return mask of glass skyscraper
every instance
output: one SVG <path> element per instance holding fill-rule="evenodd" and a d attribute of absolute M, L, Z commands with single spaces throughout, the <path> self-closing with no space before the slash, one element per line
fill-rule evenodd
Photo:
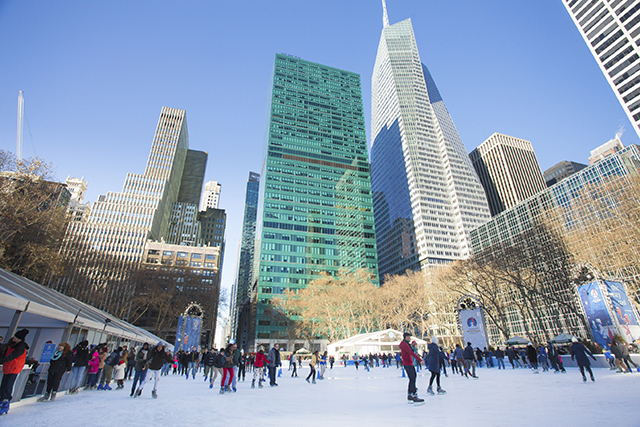
<path fill-rule="evenodd" d="M 335 275 L 341 269 L 351 272 L 364 267 L 372 273 L 374 283 L 378 285 L 378 275 L 373 210 L 360 78 L 358 74 L 280 54 L 275 57 L 269 126 L 260 189 L 261 200 L 257 236 L 260 242 L 260 257 L 257 280 L 255 344 L 281 342 L 286 346 L 287 333 L 272 314 L 270 300 L 288 289 L 304 288 L 323 271 Z"/>
<path fill-rule="evenodd" d="M 468 232 L 491 218 L 486 197 L 462 142 L 437 88 L 426 66 L 421 62 L 410 18 L 390 26 L 384 2 L 383 28 L 372 77 L 371 171 L 380 275 L 404 273 L 408 269 L 415 270 L 464 258 L 469 255 Z"/>
<path fill-rule="evenodd" d="M 565 6 L 602 71 L 624 109 L 636 132 L 640 137 L 640 3 L 636 0 L 562 0 Z"/>
<path fill-rule="evenodd" d="M 255 244 L 256 222 L 258 206 L 260 175 L 250 171 L 246 189 L 242 233 L 239 244 L 236 277 L 232 290 L 230 309 L 230 337 L 236 337 L 239 311 L 240 306 L 246 304 L 249 300 L 251 289 Z M 242 340 L 238 339 L 239 347 L 244 348 Z"/>

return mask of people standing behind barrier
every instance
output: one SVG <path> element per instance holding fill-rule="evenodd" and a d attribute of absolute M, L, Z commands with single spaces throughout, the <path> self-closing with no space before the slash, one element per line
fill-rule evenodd
<path fill-rule="evenodd" d="M 310 371 L 309 375 L 306 377 L 306 381 L 309 383 L 315 384 L 317 382 L 315 381 L 316 375 L 316 370 L 315 368 L 318 363 L 319 359 L 319 351 L 316 350 L 312 355 L 309 363 Z M 310 382 L 309 380 L 311 377 L 312 381 Z"/>
<path fill-rule="evenodd" d="M 476 368 L 477 364 L 475 358 L 475 354 L 471 342 L 468 342 L 463 352 L 465 366 L 467 373 L 471 370 L 471 376 L 474 378 L 478 378 L 476 375 Z"/>
<path fill-rule="evenodd" d="M 50 361 L 48 371 L 46 391 L 44 395 L 36 401 L 40 402 L 44 402 L 48 400 L 54 401 L 62 378 L 65 373 L 71 371 L 73 363 L 71 350 L 69 344 L 65 342 L 59 344 Z"/>
<path fill-rule="evenodd" d="M 116 381 L 117 386 L 117 390 L 124 388 L 124 383 L 127 359 L 128 359 L 128 352 L 126 348 L 121 351 L 120 357 L 117 363 L 114 367 L 114 381 Z"/>
<path fill-rule="evenodd" d="M 266 360 L 266 357 L 264 353 L 264 348 L 260 347 L 255 357 L 254 366 L 254 370 L 251 388 L 255 388 L 256 380 L 258 380 L 258 387 L 261 388 L 263 387 L 262 383 L 264 380 L 264 364 Z"/>
<path fill-rule="evenodd" d="M 149 359 L 148 370 L 145 380 L 142 381 L 133 398 L 140 396 L 145 385 L 152 379 L 154 380 L 154 387 L 152 391 L 152 396 L 154 399 L 158 397 L 157 392 L 158 386 L 160 379 L 160 370 L 165 362 L 171 362 L 173 359 L 171 355 L 165 351 L 163 343 L 159 341 L 156 346 L 149 351 L 148 361 Z"/>
<path fill-rule="evenodd" d="M 75 360 L 71 372 L 70 387 L 67 394 L 77 394 L 80 387 L 83 377 L 88 365 L 89 359 L 88 340 L 83 340 L 73 348 L 73 356 Z"/>
<path fill-rule="evenodd" d="M 93 390 L 98 386 L 96 386 L 98 378 L 99 367 L 100 361 L 100 353 L 96 350 L 91 350 L 91 356 L 88 362 L 87 369 L 87 384 L 84 389 L 87 390 Z"/>
<path fill-rule="evenodd" d="M 0 345 L 0 363 L 2 366 L 3 377 L 0 383 L 0 415 L 4 415 L 8 413 L 12 396 L 14 384 L 18 375 L 23 369 L 26 359 L 27 351 L 29 347 L 25 341 L 25 337 L 29 334 L 29 329 L 21 329 L 5 344 Z"/>
<path fill-rule="evenodd" d="M 590 362 L 587 356 L 591 357 L 595 362 L 596 358 L 591 353 L 583 344 L 579 343 L 577 338 L 574 337 L 572 340 L 571 351 L 571 358 L 576 361 L 580 370 L 583 379 L 583 383 L 587 381 L 585 374 L 585 370 L 589 372 L 591 380 L 595 381 L 593 373 L 590 366 Z"/>
<path fill-rule="evenodd" d="M 119 347 L 112 352 L 105 360 L 101 379 L 97 390 L 113 390 L 109 385 L 112 379 L 114 367 L 119 363 L 120 353 L 123 349 Z"/>
<path fill-rule="evenodd" d="M 110 353 L 106 343 L 102 343 L 97 346 L 97 350 L 99 354 L 99 367 L 97 375 L 97 380 L 100 380 L 102 376 L 104 369 L 105 362 Z"/>
<path fill-rule="evenodd" d="M 437 337 L 433 336 L 431 338 L 431 342 L 428 346 L 428 353 L 427 360 L 425 361 L 431 374 L 427 391 L 430 396 L 435 394 L 432 388 L 434 379 L 436 380 L 437 390 L 437 394 L 446 394 L 445 390 L 441 388 L 440 379 L 440 374 L 441 362 L 444 358 L 444 354 L 439 349 Z"/>
<path fill-rule="evenodd" d="M 138 382 L 141 384 L 145 381 L 148 367 L 149 349 L 149 343 L 144 343 L 140 350 L 139 350 L 135 356 L 134 369 L 135 370 L 130 396 L 133 397 L 135 393 Z"/>

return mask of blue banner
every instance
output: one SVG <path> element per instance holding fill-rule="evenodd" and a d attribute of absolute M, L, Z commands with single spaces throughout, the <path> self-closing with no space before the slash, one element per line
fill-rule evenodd
<path fill-rule="evenodd" d="M 623 284 L 619 282 L 604 281 L 614 311 L 614 315 L 620 326 L 620 331 L 621 335 L 630 342 L 634 340 L 634 335 L 637 336 L 638 325 L 638 321 L 632 306 L 629 300 Z"/>
<path fill-rule="evenodd" d="M 201 319 L 197 317 L 191 317 L 189 316 L 185 317 L 181 316 L 178 323 L 178 327 L 176 337 L 175 351 L 183 350 L 187 351 L 187 350 L 191 351 L 193 347 L 199 347 L 201 324 Z"/>
<path fill-rule="evenodd" d="M 49 363 L 56 349 L 57 345 L 52 343 L 45 343 L 44 346 L 39 362 L 40 363 Z"/>
<path fill-rule="evenodd" d="M 614 326 L 598 283 L 599 282 L 595 281 L 589 284 L 583 285 L 578 288 L 579 295 L 596 342 L 604 348 L 608 348 L 615 333 Z"/>

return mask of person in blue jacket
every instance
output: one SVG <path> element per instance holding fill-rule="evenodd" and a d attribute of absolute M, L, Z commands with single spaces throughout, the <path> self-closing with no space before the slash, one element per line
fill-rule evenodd
<path fill-rule="evenodd" d="M 596 358 L 591 353 L 583 344 L 579 343 L 577 338 L 574 337 L 572 340 L 571 351 L 571 358 L 577 362 L 579 368 L 583 379 L 583 383 L 587 381 L 585 374 L 585 369 L 589 372 L 591 380 L 595 381 L 593 373 L 590 366 L 590 362 L 587 356 L 591 357 L 595 362 Z"/>
<path fill-rule="evenodd" d="M 435 394 L 432 389 L 432 385 L 435 378 L 436 381 L 438 394 L 446 394 L 446 391 L 441 388 L 440 383 L 440 366 L 441 362 L 444 358 L 444 354 L 439 349 L 437 337 L 433 336 L 432 335 L 431 342 L 428 346 L 428 351 L 427 362 L 428 368 L 431 373 L 431 375 L 427 392 L 430 396 Z"/>

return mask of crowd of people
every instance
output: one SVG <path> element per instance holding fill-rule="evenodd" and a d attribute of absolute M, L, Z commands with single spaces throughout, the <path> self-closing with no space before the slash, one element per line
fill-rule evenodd
<path fill-rule="evenodd" d="M 67 394 L 74 395 L 81 389 L 106 391 L 123 389 L 125 380 L 132 380 L 130 394 L 132 398 L 140 397 L 147 383 L 153 381 L 152 397 L 157 398 L 160 378 L 170 374 L 184 376 L 186 380 L 195 380 L 200 372 L 211 389 L 220 375 L 219 394 L 237 393 L 237 381 L 246 379 L 246 371 L 250 372 L 251 388 L 261 388 L 268 377 L 270 387 L 277 387 L 277 371 L 283 364 L 278 343 L 269 349 L 261 346 L 256 353 L 243 353 L 234 340 L 230 340 L 227 346 L 221 349 L 212 348 L 199 351 L 196 347 L 171 354 L 160 341 L 153 347 L 148 342 L 138 348 L 125 346 L 112 348 L 105 342 L 91 347 L 85 339 L 72 349 L 67 342 L 59 343 L 49 362 L 45 391 L 37 402 L 54 401 L 64 374 L 69 373 Z M 374 367 L 390 368 L 395 364 L 398 369 L 402 368 L 409 381 L 407 395 L 408 403 L 424 403 L 417 395 L 416 378 L 423 364 L 430 373 L 427 395 L 446 394 L 441 384 L 441 374 L 448 378 L 447 369 L 466 378 L 478 379 L 476 367 L 505 369 L 505 357 L 512 369 L 527 368 L 536 373 L 553 370 L 557 373 L 566 373 L 562 358 L 567 353 L 578 365 L 583 381 L 587 381 L 587 373 L 595 381 L 589 359 L 597 360 L 587 347 L 574 338 L 569 348 L 560 350 L 552 342 L 535 347 L 530 341 L 526 347 L 474 348 L 469 341 L 464 348 L 458 343 L 451 353 L 440 346 L 437 337 L 432 337 L 423 354 L 419 354 L 416 341 L 410 341 L 410 333 L 405 333 L 399 347 L 401 352 L 358 355 L 352 357 L 342 356 L 342 364 L 346 367 L 352 363 L 357 370 L 361 364 L 367 370 Z M 8 412 L 14 383 L 25 363 L 28 347 L 24 339 L 30 331 L 22 329 L 5 345 L 0 344 L 0 362 L 3 366 L 3 375 L 0 387 L 0 416 Z M 613 341 L 609 349 L 604 352 L 611 368 L 621 372 L 632 372 L 631 364 L 640 372 L 640 367 L 632 361 L 626 343 Z M 328 366 L 333 369 L 335 358 L 315 350 L 308 359 L 309 373 L 305 380 L 311 384 L 323 379 Z M 302 360 L 309 356 L 292 353 L 288 358 L 291 377 L 298 377 L 298 369 L 302 368 Z"/>

